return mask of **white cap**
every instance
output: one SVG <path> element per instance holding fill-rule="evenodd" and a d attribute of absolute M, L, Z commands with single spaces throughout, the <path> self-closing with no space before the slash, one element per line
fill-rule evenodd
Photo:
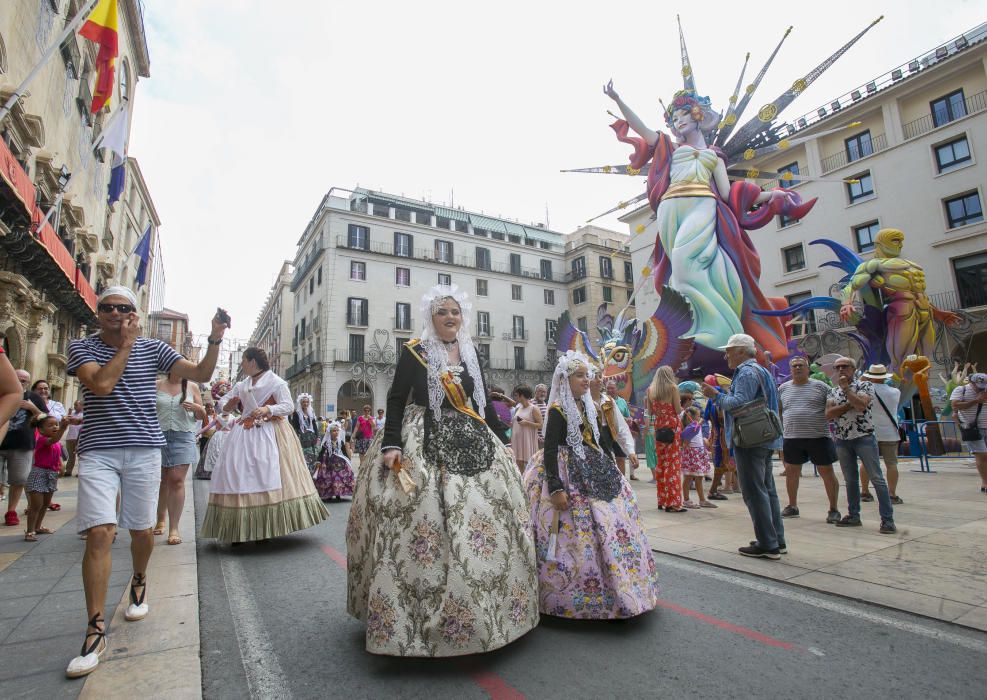
<path fill-rule="evenodd" d="M 730 336 L 726 345 L 722 346 L 719 346 L 719 349 L 725 349 L 735 347 L 742 347 L 752 352 L 756 352 L 756 346 L 754 338 L 752 336 L 741 333 L 739 334 L 735 334 Z"/>
<path fill-rule="evenodd" d="M 106 288 L 98 297 L 98 301 L 101 302 L 106 298 L 110 296 L 120 296 L 125 298 L 135 307 L 137 307 L 137 300 L 136 296 L 132 290 L 124 286 L 119 285 Z"/>

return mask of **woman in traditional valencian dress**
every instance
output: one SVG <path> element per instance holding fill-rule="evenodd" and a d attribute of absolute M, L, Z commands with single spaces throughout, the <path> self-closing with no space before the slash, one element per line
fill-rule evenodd
<path fill-rule="evenodd" d="M 241 367 L 246 377 L 222 398 L 221 411 L 231 411 L 239 404 L 243 413 L 226 438 L 212 474 L 208 505 L 201 533 L 202 537 L 235 543 L 268 539 L 317 525 L 328 517 L 328 512 L 318 496 L 297 438 L 285 419 L 294 409 L 287 383 L 271 371 L 266 352 L 251 346 L 243 352 Z"/>
<path fill-rule="evenodd" d="M 343 430 L 341 424 L 337 422 L 329 423 L 322 444 L 314 477 L 315 485 L 320 497 L 324 501 L 331 499 L 341 500 L 343 496 L 352 496 L 354 489 L 354 474 L 351 461 L 351 453 L 343 438 Z"/>
<path fill-rule="evenodd" d="M 423 336 L 404 345 L 388 397 L 385 428 L 373 441 L 361 464 L 347 530 L 348 560 L 348 612 L 366 623 L 366 649 L 372 653 L 401 656 L 454 656 L 490 651 L 508 644 L 531 630 L 538 623 L 536 560 L 521 477 L 506 443 L 506 429 L 491 406 L 470 334 L 470 306 L 467 295 L 454 286 L 436 286 L 422 298 Z"/>
<path fill-rule="evenodd" d="M 311 405 L 311 394 L 303 393 L 297 396 L 295 410 L 288 419 L 299 440 L 310 473 L 314 473 L 318 457 L 321 435 L 319 434 L 320 428 L 317 417 L 314 412 Z"/>
<path fill-rule="evenodd" d="M 632 617 L 654 609 L 659 593 L 658 577 L 649 543 L 643 529 L 634 493 L 613 459 L 610 431 L 601 425 L 589 389 L 589 359 L 581 353 L 569 350 L 558 362 L 552 381 L 544 450 L 530 461 L 524 479 L 534 524 L 539 570 L 539 609 L 543 614 L 581 619 L 616 619 Z"/>

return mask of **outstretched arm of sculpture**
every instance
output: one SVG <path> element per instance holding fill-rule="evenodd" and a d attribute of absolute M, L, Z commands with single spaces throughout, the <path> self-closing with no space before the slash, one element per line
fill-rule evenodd
<path fill-rule="evenodd" d="M 616 103 L 621 113 L 633 131 L 645 139 L 649 145 L 653 145 L 658 141 L 658 136 L 657 132 L 649 128 L 645 124 L 623 101 L 613 86 L 613 82 L 611 79 L 603 88 L 604 93 Z"/>
<path fill-rule="evenodd" d="M 962 320 L 960 316 L 953 312 L 940 309 L 935 306 L 930 304 L 932 315 L 935 320 L 938 320 L 948 325 L 958 324 Z"/>
<path fill-rule="evenodd" d="M 849 320 L 854 311 L 853 303 L 859 290 L 869 284 L 876 287 L 883 285 L 884 281 L 881 273 L 879 261 L 873 259 L 859 265 L 850 281 L 842 291 L 842 304 L 840 310 L 840 318 L 845 322 Z"/>

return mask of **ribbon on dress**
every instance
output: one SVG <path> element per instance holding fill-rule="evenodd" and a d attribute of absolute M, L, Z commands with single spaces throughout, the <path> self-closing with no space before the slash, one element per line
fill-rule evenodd
<path fill-rule="evenodd" d="M 460 381 L 455 377 L 451 371 L 445 370 L 439 377 L 447 398 L 454 409 L 485 424 L 485 420 L 474 410 L 469 405 L 469 399 Z"/>

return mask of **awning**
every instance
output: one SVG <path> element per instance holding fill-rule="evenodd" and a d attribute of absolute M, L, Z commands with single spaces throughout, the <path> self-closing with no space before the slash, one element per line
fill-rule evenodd
<path fill-rule="evenodd" d="M 532 227 L 524 226 L 524 235 L 528 238 L 535 240 L 547 242 L 560 247 L 564 245 L 564 236 L 558 233 L 536 227 Z"/>
<path fill-rule="evenodd" d="M 468 213 L 462 210 L 455 209 L 439 206 L 435 206 L 434 210 L 437 217 L 442 217 L 465 223 L 469 223 L 469 217 Z"/>
<path fill-rule="evenodd" d="M 0 177 L 9 189 L 12 195 L 23 204 L 25 213 L 29 216 L 33 213 L 36 207 L 35 196 L 35 188 L 27 174 L 16 159 L 5 142 L 0 139 Z"/>
<path fill-rule="evenodd" d="M 469 219 L 474 228 L 478 228 L 494 232 L 507 233 L 507 229 L 503 221 L 475 214 L 469 214 Z"/>

